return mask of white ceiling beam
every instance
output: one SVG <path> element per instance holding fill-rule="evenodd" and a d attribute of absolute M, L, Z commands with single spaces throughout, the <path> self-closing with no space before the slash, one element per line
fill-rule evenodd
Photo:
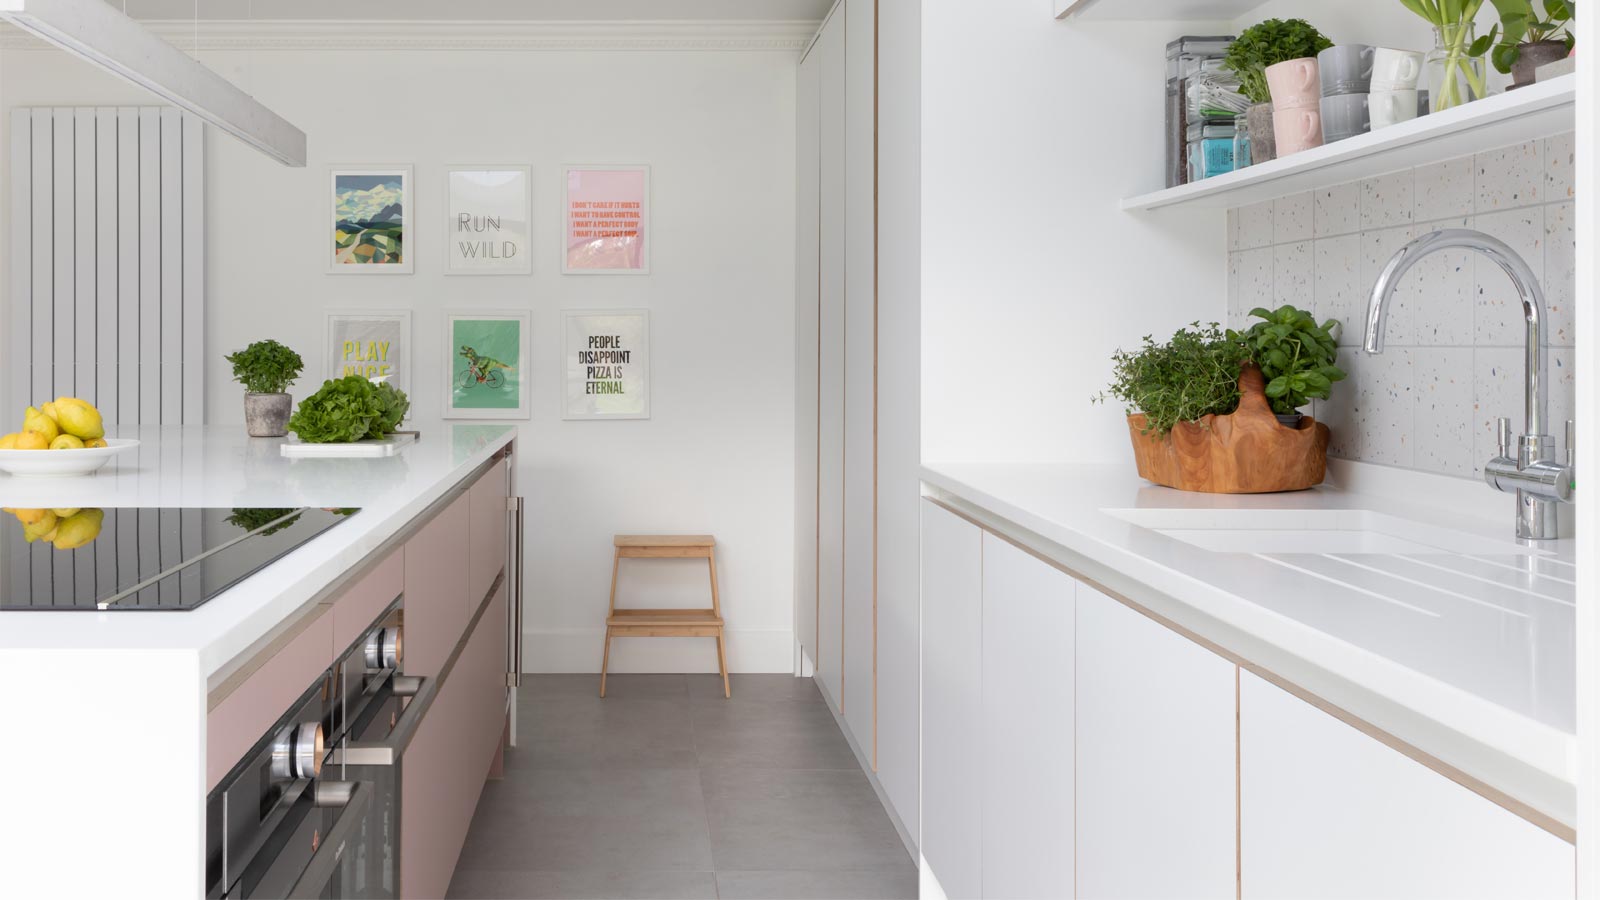
<path fill-rule="evenodd" d="M 223 78 L 102 0 L 0 0 L 0 18 L 147 90 L 170 103 L 191 112 L 287 166 L 302 167 L 306 164 L 306 134 Z"/>

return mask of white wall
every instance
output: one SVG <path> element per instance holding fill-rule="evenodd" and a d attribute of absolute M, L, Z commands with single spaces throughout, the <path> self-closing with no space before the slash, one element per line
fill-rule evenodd
<path fill-rule="evenodd" d="M 927 3 L 923 10 L 922 121 L 923 459 L 1124 461 L 1129 455 L 1121 406 L 1089 403 L 1109 378 L 1111 350 L 1198 319 L 1221 321 L 1225 314 L 1226 237 L 1219 218 L 1170 210 L 1151 216 L 1120 212 L 1119 198 L 1160 186 L 1165 42 L 1177 34 L 1210 33 L 1192 25 L 1096 23 L 1054 20 L 1045 0 L 990 0 L 984 3 Z"/>
<path fill-rule="evenodd" d="M 230 383 L 223 354 L 260 338 L 275 337 L 298 349 L 312 368 L 295 393 L 308 394 L 320 378 L 324 311 L 330 307 L 409 308 L 414 311 L 413 409 L 419 420 L 437 416 L 442 400 L 442 323 L 445 309 L 526 308 L 533 312 L 532 418 L 522 425 L 518 477 L 530 505 L 527 669 L 597 672 L 614 532 L 708 532 L 717 536 L 731 668 L 746 671 L 792 670 L 794 53 L 782 51 L 422 51 L 346 50 L 211 50 L 199 56 L 308 133 L 310 165 L 285 169 L 224 135 L 208 134 L 208 419 L 224 423 L 242 422 L 239 387 Z M 648 163 L 653 167 L 652 274 L 646 277 L 564 277 L 559 273 L 560 165 L 571 162 Z M 560 311 L 565 307 L 646 307 L 652 311 L 652 420 L 637 422 L 561 422 Z M 442 166 L 454 163 L 527 163 L 534 172 L 535 273 L 531 276 L 449 277 L 442 275 Z M 327 166 L 354 163 L 410 163 L 416 167 L 416 275 L 362 277 L 323 274 Z M 0 105 L 148 103 L 148 97 L 55 50 L 0 53 Z M 709 640 L 621 640 L 612 653 L 612 671 L 712 671 L 716 658 Z M 667 563 L 625 571 L 623 589 L 667 605 L 705 602 L 704 567 Z"/>

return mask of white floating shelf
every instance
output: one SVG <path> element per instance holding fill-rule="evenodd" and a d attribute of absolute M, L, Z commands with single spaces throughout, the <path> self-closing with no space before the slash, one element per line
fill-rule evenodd
<path fill-rule="evenodd" d="M 1203 208 L 1235 208 L 1278 197 L 1313 190 L 1557 134 L 1575 128 L 1576 75 L 1567 75 L 1303 152 L 1198 182 L 1127 198 L 1120 203 L 1123 210 L 1150 210 L 1176 206 Z"/>
<path fill-rule="evenodd" d="M 1262 5 L 1265 0 L 1055 0 L 1057 18 L 1091 21 L 1175 21 L 1220 22 L 1231 21 Z"/>

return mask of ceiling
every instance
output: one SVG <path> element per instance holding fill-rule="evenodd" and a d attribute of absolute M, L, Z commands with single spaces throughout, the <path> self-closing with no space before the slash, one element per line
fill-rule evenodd
<path fill-rule="evenodd" d="M 329 20 L 386 24 L 401 21 L 506 21 L 510 22 L 575 21 L 818 21 L 827 13 L 834 0 L 336 0 L 122 0 L 106 0 L 136 18 L 158 20 L 183 20 L 195 18 L 217 21 L 286 21 Z"/>

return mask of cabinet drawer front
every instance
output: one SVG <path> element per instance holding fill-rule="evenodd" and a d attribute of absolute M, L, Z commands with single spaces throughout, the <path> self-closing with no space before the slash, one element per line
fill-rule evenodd
<path fill-rule="evenodd" d="M 460 496 L 406 543 L 404 557 L 406 668 L 407 673 L 426 676 L 436 675 L 463 634 L 474 606 L 467 598 L 467 580 L 470 515 L 470 492 Z"/>
<path fill-rule="evenodd" d="M 506 564 L 507 546 L 507 462 L 502 460 L 487 470 L 469 490 L 470 520 L 469 574 L 468 595 L 469 603 L 475 604 L 482 600 Z"/>
<path fill-rule="evenodd" d="M 333 606 L 333 647 L 336 654 L 340 654 L 360 638 L 363 632 L 402 592 L 404 583 L 404 547 L 392 553 L 372 571 L 335 600 Z"/>
<path fill-rule="evenodd" d="M 1242 896 L 1246 898 L 1376 898 L 1380 897 L 1519 898 L 1572 898 L 1575 893 L 1575 850 L 1569 844 L 1267 681 L 1245 672 L 1240 683 L 1240 737 Z"/>
<path fill-rule="evenodd" d="M 317 617 L 208 714 L 206 726 L 206 784 L 208 793 L 280 716 L 333 664 L 333 617 L 328 607 L 318 607 L 308 615 Z"/>

